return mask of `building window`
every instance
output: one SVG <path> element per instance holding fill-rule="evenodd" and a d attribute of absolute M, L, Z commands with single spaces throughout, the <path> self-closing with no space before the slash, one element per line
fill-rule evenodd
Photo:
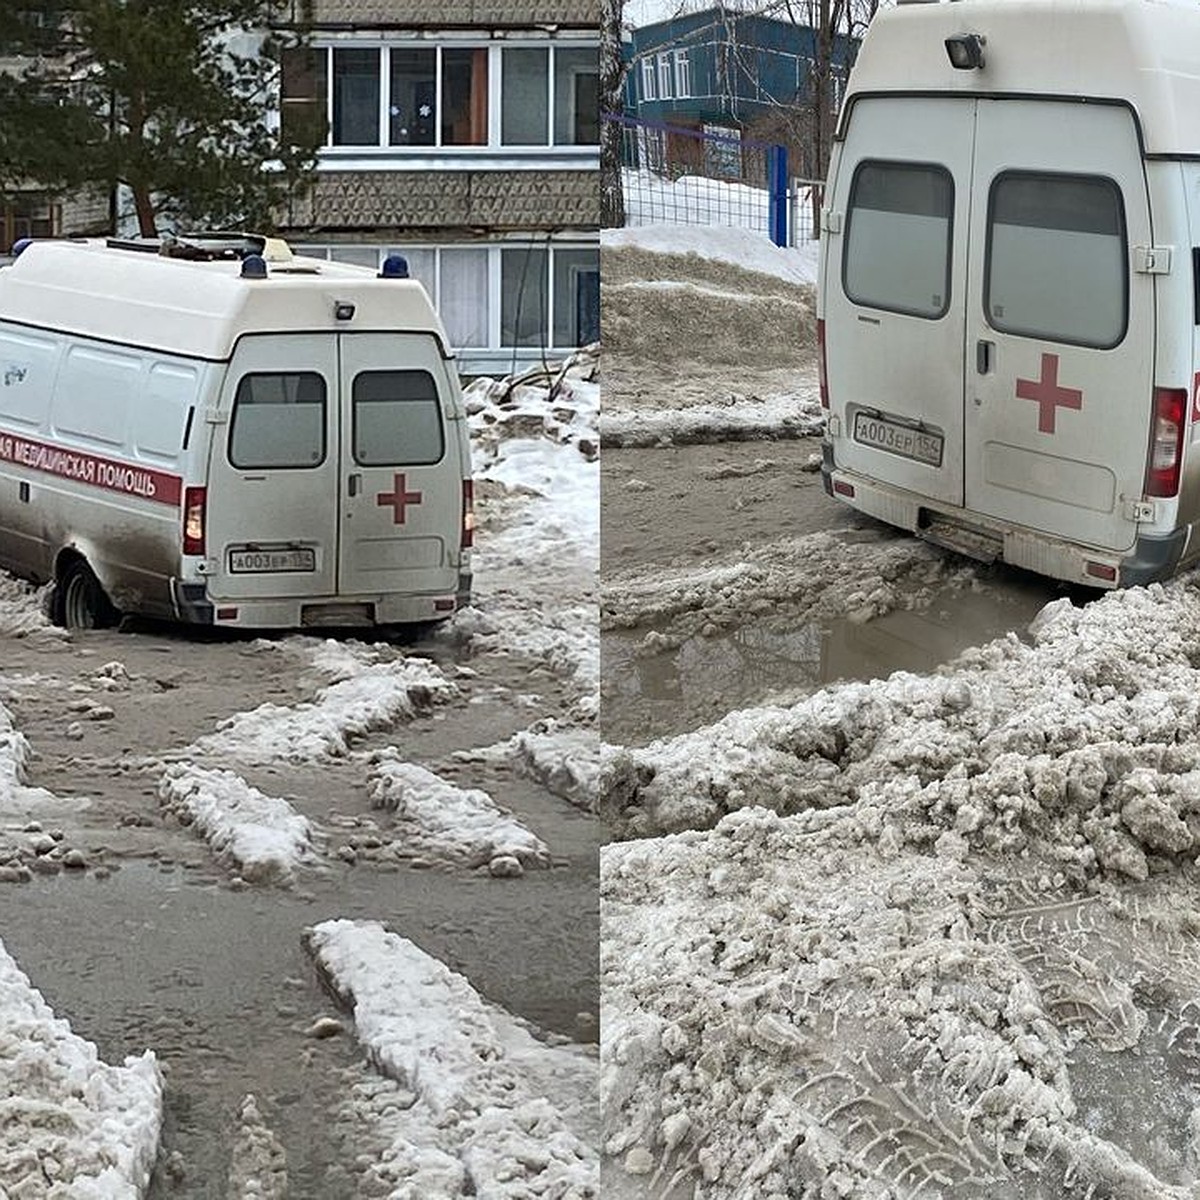
<path fill-rule="evenodd" d="M 482 146 L 488 143 L 488 49 L 480 47 L 467 49 L 442 49 L 441 144 L 449 146 Z"/>
<path fill-rule="evenodd" d="M 285 48 L 280 59 L 282 72 L 280 124 L 281 139 L 286 144 L 303 144 L 309 142 L 310 135 L 318 129 L 322 135 L 316 141 L 323 141 L 328 119 L 327 108 L 327 50 L 306 46 Z"/>
<path fill-rule="evenodd" d="M 670 99 L 672 94 L 671 77 L 671 53 L 660 53 L 658 57 L 658 90 L 660 99 Z"/>
<path fill-rule="evenodd" d="M 489 271 L 488 250 L 484 248 L 445 248 L 439 252 L 440 264 L 436 302 L 451 344 L 456 348 L 483 348 L 489 345 L 488 321 Z"/>
<path fill-rule="evenodd" d="M 691 97 L 690 67 L 687 49 L 682 49 L 674 51 L 674 64 L 675 94 L 676 98 L 686 98 Z"/>
<path fill-rule="evenodd" d="M 548 145 L 549 98 L 548 94 L 549 50 L 537 48 L 505 48 L 502 53 L 501 141 L 505 145 Z"/>
<path fill-rule="evenodd" d="M 34 194 L 16 197 L 13 203 L 0 208 L 0 252 L 8 253 L 15 242 L 25 237 L 57 237 L 62 235 L 62 205 L 45 202 L 44 198 Z"/>
<path fill-rule="evenodd" d="M 377 145 L 380 139 L 379 122 L 380 96 L 380 52 L 376 49 L 334 49 L 333 54 L 333 119 L 332 140 L 334 145 Z"/>
<path fill-rule="evenodd" d="M 546 329 L 548 301 L 548 251 L 532 246 L 501 250 L 501 346 L 538 346 L 548 344 Z"/>
<path fill-rule="evenodd" d="M 433 49 L 392 49 L 390 53 L 389 130 L 389 144 L 395 146 L 433 146 L 436 142 L 436 125 L 437 51 Z"/>
<path fill-rule="evenodd" d="M 410 276 L 424 284 L 445 325 L 449 342 L 458 351 L 494 351 L 517 348 L 566 350 L 599 340 L 599 251 L 595 245 L 566 245 L 541 243 L 430 247 L 351 245 L 328 246 L 294 245 L 295 253 L 365 266 L 375 270 L 388 254 L 399 254 L 408 261 Z"/>
<path fill-rule="evenodd" d="M 656 99 L 655 76 L 655 67 L 653 57 L 648 57 L 642 61 L 641 67 L 642 81 L 642 100 L 649 101 Z"/>
<path fill-rule="evenodd" d="M 309 133 L 304 121 L 329 121 L 328 146 L 396 148 L 599 145 L 598 52 L 595 45 L 482 46 L 300 47 L 284 51 L 279 117 L 285 140 L 304 141 Z M 501 109 L 494 134 L 489 106 L 497 95 Z"/>
<path fill-rule="evenodd" d="M 554 284 L 553 345 L 561 347 L 574 347 L 586 345 L 599 340 L 599 265 L 597 252 L 593 249 L 556 249 L 554 255 Z"/>
<path fill-rule="evenodd" d="M 599 141 L 598 53 L 592 48 L 555 48 L 555 118 L 554 141 L 560 145 L 597 145 Z"/>

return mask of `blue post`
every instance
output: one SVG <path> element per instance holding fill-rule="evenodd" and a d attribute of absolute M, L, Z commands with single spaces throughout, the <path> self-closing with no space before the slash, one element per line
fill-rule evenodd
<path fill-rule="evenodd" d="M 788 160 L 786 147 L 779 145 L 769 147 L 768 155 L 769 223 L 769 235 L 774 245 L 786 247 L 788 243 Z"/>

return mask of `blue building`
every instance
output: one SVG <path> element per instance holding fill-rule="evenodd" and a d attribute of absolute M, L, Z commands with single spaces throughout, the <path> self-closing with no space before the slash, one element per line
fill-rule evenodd
<path fill-rule="evenodd" d="M 692 129 L 743 133 L 789 144 L 795 169 L 806 170 L 804 122 L 812 117 L 811 85 L 817 38 L 813 28 L 763 16 L 712 8 L 633 29 L 625 48 L 630 63 L 626 81 L 627 113 L 640 119 Z M 837 112 L 858 41 L 839 34 L 834 41 L 830 101 L 833 113 Z"/>

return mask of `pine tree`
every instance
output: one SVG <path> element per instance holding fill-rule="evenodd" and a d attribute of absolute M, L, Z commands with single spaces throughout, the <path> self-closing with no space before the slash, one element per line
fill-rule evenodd
<path fill-rule="evenodd" d="M 7 97 L 8 129 L 21 128 L 8 147 L 0 146 L 0 162 L 50 186 L 111 188 L 123 184 L 132 195 L 140 232 L 149 237 L 171 222 L 181 227 L 270 227 L 274 211 L 307 183 L 324 129 L 311 121 L 301 141 L 281 145 L 277 122 L 267 119 L 277 97 L 281 51 L 303 37 L 298 26 L 281 33 L 279 22 L 295 6 L 270 0 L 68 0 L 59 4 L 17 6 L 47 13 L 37 24 L 57 52 L 37 57 Z"/>

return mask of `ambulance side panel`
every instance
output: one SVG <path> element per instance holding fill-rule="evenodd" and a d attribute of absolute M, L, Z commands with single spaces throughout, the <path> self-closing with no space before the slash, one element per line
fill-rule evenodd
<path fill-rule="evenodd" d="M 204 438 L 200 417 L 217 368 L 206 363 L 0 322 L 0 565 L 37 582 L 53 579 L 65 556 L 83 556 L 118 609 L 168 616 L 175 615 L 172 584 L 180 572 L 181 498 L 197 442 Z"/>

